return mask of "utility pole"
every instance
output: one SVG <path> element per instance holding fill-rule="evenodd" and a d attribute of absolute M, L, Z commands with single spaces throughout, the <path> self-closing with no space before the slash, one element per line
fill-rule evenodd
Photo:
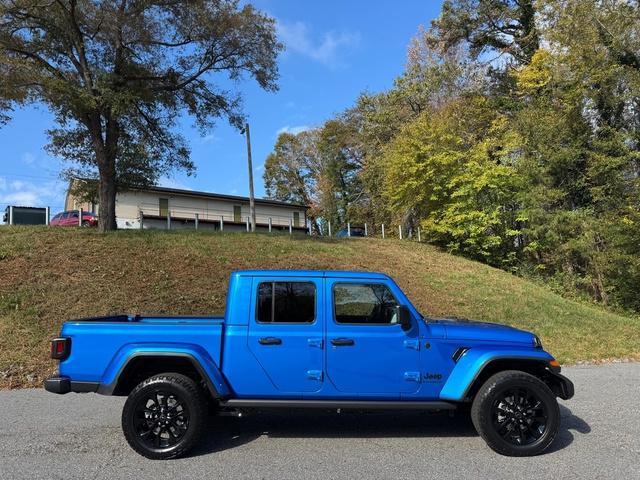
<path fill-rule="evenodd" d="M 252 158 L 251 153 L 250 130 L 248 121 L 245 125 L 245 131 L 247 146 L 248 174 L 249 172 L 249 191 L 250 207 L 251 227 L 251 231 L 255 233 L 256 227 L 256 218 L 255 209 L 254 190 L 253 177 Z"/>

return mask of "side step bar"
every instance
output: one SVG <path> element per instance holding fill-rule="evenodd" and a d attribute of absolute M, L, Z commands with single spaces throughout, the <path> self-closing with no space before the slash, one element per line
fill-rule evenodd
<path fill-rule="evenodd" d="M 272 408 L 327 409 L 378 409 L 401 410 L 456 410 L 456 405 L 452 403 L 440 401 L 355 401 L 329 400 L 288 400 L 266 399 L 231 399 L 220 402 L 220 407 L 241 408 Z"/>

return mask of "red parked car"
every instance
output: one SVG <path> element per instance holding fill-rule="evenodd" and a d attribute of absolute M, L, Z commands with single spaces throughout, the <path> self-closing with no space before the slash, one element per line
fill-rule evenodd
<path fill-rule="evenodd" d="M 67 211 L 56 214 L 50 221 L 50 225 L 55 226 L 79 226 L 79 210 L 70 210 L 72 211 Z M 86 227 L 95 227 L 98 223 L 98 218 L 95 213 L 82 211 L 82 219 L 81 226 Z"/>

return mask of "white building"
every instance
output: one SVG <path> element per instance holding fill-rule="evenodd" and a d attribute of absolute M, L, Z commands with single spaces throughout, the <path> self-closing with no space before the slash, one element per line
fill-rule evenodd
<path fill-rule="evenodd" d="M 157 228 L 166 229 L 170 223 L 171 229 L 186 228 L 194 228 L 197 214 L 199 229 L 230 230 L 245 230 L 250 213 L 248 197 L 237 196 L 162 187 L 151 187 L 147 188 L 133 188 L 118 192 L 116 198 L 116 216 L 118 229 L 136 229 L 143 228 Z M 290 224 L 293 231 L 306 231 L 308 206 L 266 199 L 255 199 L 256 230 L 267 230 L 271 224 L 273 230 L 289 230 Z M 65 210 L 75 210 L 80 209 L 97 212 L 97 204 L 79 200 L 72 194 L 71 184 L 65 199 Z M 170 222 L 166 221 L 169 215 Z"/>

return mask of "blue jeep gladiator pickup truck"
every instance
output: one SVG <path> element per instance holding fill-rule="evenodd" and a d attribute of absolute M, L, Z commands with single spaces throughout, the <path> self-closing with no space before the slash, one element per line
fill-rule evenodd
<path fill-rule="evenodd" d="M 114 316 L 67 321 L 58 337 L 51 341 L 51 357 L 60 361 L 59 374 L 44 381 L 46 390 L 56 393 L 83 392 L 128 396 L 122 412 L 122 428 L 131 448 L 151 459 L 179 457 L 195 445 L 203 433 L 208 412 L 237 416 L 243 412 L 279 408 L 289 409 L 370 410 L 379 409 L 450 410 L 470 408 L 473 424 L 486 443 L 499 454 L 519 456 L 539 454 L 551 444 L 559 428 L 560 416 L 556 396 L 566 400 L 573 396 L 573 384 L 560 374 L 560 367 L 534 334 L 501 325 L 456 319 L 429 319 L 420 314 L 390 276 L 378 273 L 334 271 L 242 271 L 231 273 L 225 317 L 188 317 Z"/>

